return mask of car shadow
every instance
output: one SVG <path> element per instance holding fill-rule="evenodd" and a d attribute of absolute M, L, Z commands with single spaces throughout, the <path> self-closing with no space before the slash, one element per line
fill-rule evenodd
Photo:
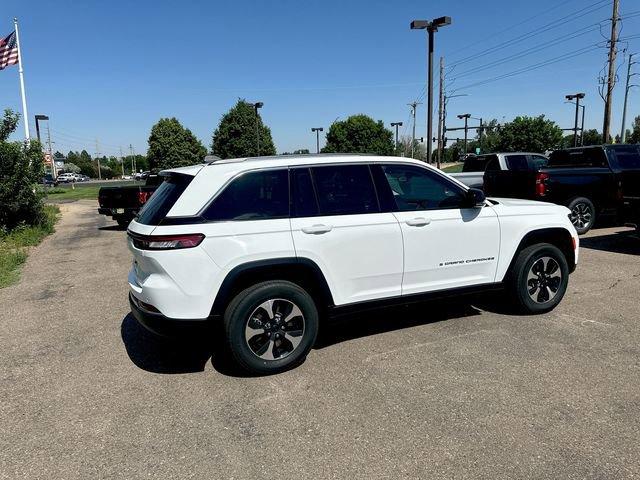
<path fill-rule="evenodd" d="M 480 314 L 480 311 L 471 304 L 471 297 L 456 301 L 434 300 L 405 305 L 384 307 L 380 309 L 329 318 L 325 323 L 321 324 L 317 340 L 314 348 L 321 349 L 340 343 L 360 338 L 433 323 L 455 318 L 462 318 Z"/>
<path fill-rule="evenodd" d="M 116 224 L 114 225 L 102 226 L 98 227 L 98 230 L 103 231 L 126 231 L 128 227 L 121 227 L 120 225 Z"/>
<path fill-rule="evenodd" d="M 206 335 L 193 333 L 175 337 L 161 337 L 149 331 L 138 323 L 130 312 L 123 319 L 121 325 L 121 337 L 130 360 L 140 369 L 156 374 L 179 374 L 203 372 L 209 360 L 216 371 L 226 376 L 237 377 L 251 377 L 251 375 L 239 370 L 230 362 L 222 344 L 222 330 L 217 326 L 212 328 Z M 461 318 L 480 314 L 479 310 L 466 301 L 454 301 L 423 302 L 410 305 L 381 308 L 377 310 L 328 318 L 321 325 L 314 349 L 322 349 L 330 346 L 360 338 L 456 318 Z"/>
<path fill-rule="evenodd" d="M 580 247 L 595 250 L 634 255 L 640 255 L 640 234 L 635 230 L 623 230 L 611 234 L 596 236 L 580 237 Z"/>

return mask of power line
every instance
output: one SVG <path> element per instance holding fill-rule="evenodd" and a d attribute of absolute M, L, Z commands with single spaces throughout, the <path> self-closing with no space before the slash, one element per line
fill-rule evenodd
<path fill-rule="evenodd" d="M 552 11 L 562 7 L 567 4 L 572 2 L 575 0 L 566 0 L 566 1 L 559 3 L 556 5 L 539 13 L 517 23 L 499 32 L 486 37 L 478 42 L 474 42 L 454 51 L 449 53 L 449 55 L 454 55 L 471 47 L 477 46 L 477 44 L 497 37 L 520 26 L 544 15 Z"/>
<path fill-rule="evenodd" d="M 555 20 L 539 28 L 518 36 L 477 53 L 463 58 L 451 64 L 451 68 L 487 55 L 508 46 L 518 43 L 545 32 L 564 25 L 568 22 L 576 20 L 596 11 L 611 4 L 611 0 L 599 0 L 599 1 L 570 14 Z"/>
<path fill-rule="evenodd" d="M 550 59 L 515 70 L 511 72 L 487 79 L 463 86 L 452 91 L 455 92 L 490 83 L 506 78 L 514 76 L 564 60 L 572 56 L 578 56 L 599 48 L 598 44 L 593 44 L 586 47 L 570 52 L 561 55 Z"/>
<path fill-rule="evenodd" d="M 467 70 L 460 73 L 454 77 L 455 79 L 460 78 L 515 60 L 517 60 L 526 56 L 549 48 L 581 36 L 596 30 L 599 28 L 599 23 L 596 23 L 569 33 L 548 41 L 536 46 L 526 49 L 503 58 L 478 67 Z"/>

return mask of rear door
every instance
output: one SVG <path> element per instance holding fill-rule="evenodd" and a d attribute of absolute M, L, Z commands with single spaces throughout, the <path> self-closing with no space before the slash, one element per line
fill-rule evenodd
<path fill-rule="evenodd" d="M 380 187 L 380 196 L 388 195 L 402 229 L 404 245 L 404 271 L 401 294 L 406 295 L 494 282 L 500 246 L 500 229 L 497 216 L 492 207 L 474 208 L 463 208 L 463 200 L 466 190 L 437 172 L 415 165 L 389 164 L 378 166 L 382 171 L 382 180 L 387 184 Z"/>
<path fill-rule="evenodd" d="M 623 146 L 617 146 L 611 149 L 621 176 L 623 195 L 626 201 L 632 200 L 635 201 L 640 201 L 640 146 L 636 145 L 625 145 Z"/>
<path fill-rule="evenodd" d="M 322 270 L 332 291 L 335 305 L 396 296 L 400 296 L 403 264 L 403 248 L 400 226 L 392 213 L 382 211 L 373 182 L 369 166 L 365 164 L 338 164 L 322 166 L 291 168 L 292 202 L 291 230 L 297 257 L 313 260 Z"/>

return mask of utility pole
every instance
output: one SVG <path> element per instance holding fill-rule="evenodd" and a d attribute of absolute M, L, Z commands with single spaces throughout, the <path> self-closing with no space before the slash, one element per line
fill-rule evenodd
<path fill-rule="evenodd" d="M 437 143 L 437 166 L 438 170 L 441 166 L 441 161 L 443 144 L 442 140 L 443 132 L 443 127 L 444 119 L 443 121 L 444 97 L 444 59 L 441 55 L 440 59 L 439 92 L 438 124 Z"/>
<path fill-rule="evenodd" d="M 403 122 L 391 122 L 390 126 L 395 127 L 395 147 L 396 153 L 397 155 L 398 145 L 398 127 L 399 127 L 403 126 Z"/>
<path fill-rule="evenodd" d="M 55 163 L 55 159 L 53 158 L 52 151 L 51 140 L 49 122 L 47 122 L 47 138 L 49 157 L 51 160 L 52 171 L 52 175 L 53 179 L 57 179 L 57 171 Z"/>
<path fill-rule="evenodd" d="M 123 154 L 122 147 L 119 147 L 120 155 L 120 159 L 122 170 L 122 174 L 123 178 L 125 176 L 124 163 L 124 159 Z"/>
<path fill-rule="evenodd" d="M 263 107 L 264 103 L 262 102 L 257 102 L 253 104 L 253 106 L 255 111 L 256 119 L 255 128 L 256 126 L 256 131 L 257 151 L 257 155 L 255 156 L 260 156 L 260 143 L 259 122 L 260 119 L 259 114 L 259 109 Z"/>
<path fill-rule="evenodd" d="M 101 172 L 100 159 L 99 146 L 99 142 L 97 138 L 96 139 L 96 157 L 98 169 L 99 180 L 101 180 Z"/>
<path fill-rule="evenodd" d="M 584 99 L 585 95 L 584 93 L 578 93 L 574 94 L 566 95 L 565 97 L 569 102 L 575 99 L 576 103 L 575 115 L 574 126 L 574 147 L 578 147 L 578 126 L 579 112 L 580 104 L 579 106 L 580 99 Z"/>
<path fill-rule="evenodd" d="M 631 69 L 632 65 L 639 63 L 632 61 L 634 54 L 629 54 L 627 77 L 626 81 L 623 112 L 621 131 L 621 143 L 625 143 L 626 139 L 626 132 L 625 125 L 626 121 L 627 105 L 628 95 L 630 88 L 638 85 L 630 85 L 630 80 L 633 75 L 637 75 L 637 73 L 631 73 Z"/>
<path fill-rule="evenodd" d="M 616 48 L 618 32 L 619 8 L 619 0 L 613 0 L 613 11 L 611 21 L 611 34 L 609 42 L 608 67 L 608 76 L 606 84 L 606 88 L 605 105 L 603 125 L 603 143 L 610 143 L 610 127 L 612 118 L 612 101 L 613 91 L 615 84 L 615 72 Z"/>
<path fill-rule="evenodd" d="M 484 127 L 483 126 L 483 120 L 481 116 L 479 119 L 480 124 L 479 131 L 479 152 L 482 153 L 482 149 L 483 131 Z"/>
<path fill-rule="evenodd" d="M 407 105 L 411 106 L 412 112 L 413 123 L 412 132 L 411 157 L 412 158 L 414 158 L 415 152 L 415 145 L 416 137 L 415 139 L 416 123 L 416 108 L 420 103 L 415 101 Z"/>
<path fill-rule="evenodd" d="M 132 146 L 132 144 L 130 144 L 129 149 L 130 149 L 131 157 L 132 175 L 136 175 L 135 174 L 137 171 L 137 165 L 135 161 L 135 157 L 134 150 Z"/>
<path fill-rule="evenodd" d="M 464 153 L 466 156 L 467 152 L 468 130 L 468 119 L 472 116 L 468 113 L 464 114 L 463 114 L 456 116 L 460 119 L 464 119 Z"/>

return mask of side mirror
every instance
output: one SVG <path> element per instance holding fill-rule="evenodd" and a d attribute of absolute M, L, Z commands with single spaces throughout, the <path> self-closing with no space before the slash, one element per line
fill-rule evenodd
<path fill-rule="evenodd" d="M 486 197 L 483 191 L 479 189 L 474 188 L 470 188 L 466 193 L 465 198 L 463 203 L 465 208 L 482 208 L 485 204 Z"/>

